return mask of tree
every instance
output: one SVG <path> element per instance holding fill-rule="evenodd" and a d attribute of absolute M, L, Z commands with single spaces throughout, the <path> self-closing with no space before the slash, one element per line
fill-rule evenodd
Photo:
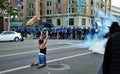
<path fill-rule="evenodd" d="M 0 14 L 2 14 L 6 7 L 5 8 L 4 0 L 0 0 Z M 2 17 L 1 19 L 0 17 L 0 24 L 3 20 Z"/>
<path fill-rule="evenodd" d="M 4 11 L 6 9 L 5 5 L 5 1 L 4 0 L 0 0 L 0 7 L 1 11 Z"/>
<path fill-rule="evenodd" d="M 2 14 L 6 13 L 11 16 L 13 16 L 13 20 L 15 20 L 15 16 L 18 15 L 18 14 L 15 9 L 10 5 L 12 4 L 7 1 L 9 0 L 0 0 L 0 10 L 1 10 L 0 14 Z"/>

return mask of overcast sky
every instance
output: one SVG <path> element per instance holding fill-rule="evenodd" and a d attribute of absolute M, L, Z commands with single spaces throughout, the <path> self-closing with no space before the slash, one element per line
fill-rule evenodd
<path fill-rule="evenodd" d="M 120 0 L 112 0 L 112 5 L 119 7 L 120 7 Z"/>

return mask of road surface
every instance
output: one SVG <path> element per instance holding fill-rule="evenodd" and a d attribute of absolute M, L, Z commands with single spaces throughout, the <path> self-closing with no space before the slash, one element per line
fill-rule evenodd
<path fill-rule="evenodd" d="M 37 69 L 37 67 L 30 67 L 30 63 L 31 64 L 36 61 L 37 61 L 37 55 L 39 51 L 38 48 L 38 44 L 37 46 L 38 40 L 36 39 L 32 39 L 34 40 L 26 40 L 23 42 L 0 42 L 0 74 L 96 74 L 100 64 L 102 61 L 103 55 L 97 54 L 92 52 L 86 48 L 82 48 L 78 45 L 84 42 L 80 40 L 48 40 L 47 47 L 47 67 L 41 68 L 42 69 Z"/>

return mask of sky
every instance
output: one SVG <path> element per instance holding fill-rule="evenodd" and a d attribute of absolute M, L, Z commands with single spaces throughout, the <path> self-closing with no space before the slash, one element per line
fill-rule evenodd
<path fill-rule="evenodd" d="M 110 0 L 112 1 L 112 5 L 119 7 L 120 7 L 120 0 Z"/>

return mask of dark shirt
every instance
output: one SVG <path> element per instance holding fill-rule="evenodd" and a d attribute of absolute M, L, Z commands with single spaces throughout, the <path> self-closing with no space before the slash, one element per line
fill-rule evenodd
<path fill-rule="evenodd" d="M 44 48 L 41 49 L 40 47 L 40 53 L 42 53 L 46 55 L 46 47 Z"/>
<path fill-rule="evenodd" d="M 116 33 L 110 36 L 110 37 L 107 42 L 106 46 L 105 51 L 103 62 L 103 74 L 120 74 L 120 32 L 119 32 L 117 33 Z"/>

